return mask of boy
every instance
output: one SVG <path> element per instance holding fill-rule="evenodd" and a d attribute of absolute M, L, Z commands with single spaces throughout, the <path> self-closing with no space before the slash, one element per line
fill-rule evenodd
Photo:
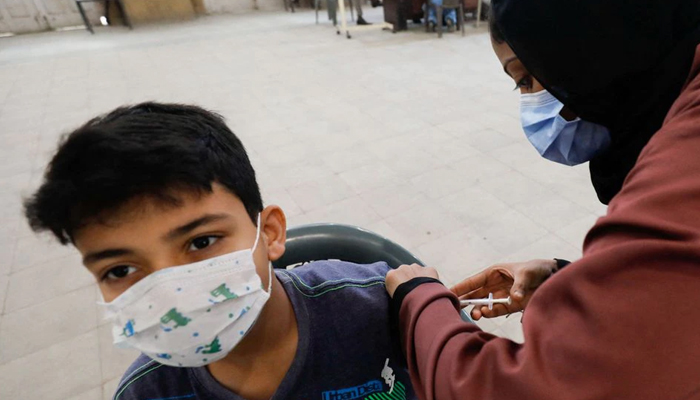
<path fill-rule="evenodd" d="M 34 231 L 50 230 L 63 244 L 71 243 L 81 252 L 85 266 L 95 275 L 104 300 L 103 307 L 113 322 L 115 343 L 138 348 L 142 353 L 125 374 L 115 394 L 115 400 L 144 399 L 414 399 L 408 376 L 390 339 L 384 277 L 389 268 L 386 264 L 358 265 L 340 262 L 316 262 L 291 270 L 271 271 L 271 263 L 285 252 L 286 222 L 283 211 L 277 206 L 263 206 L 255 174 L 243 146 L 219 116 L 193 106 L 145 103 L 118 109 L 90 121 L 66 137 L 47 168 L 43 184 L 25 206 L 26 215 Z"/>

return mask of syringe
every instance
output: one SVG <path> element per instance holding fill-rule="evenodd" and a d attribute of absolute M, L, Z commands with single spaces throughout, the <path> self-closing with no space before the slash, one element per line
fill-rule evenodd
<path fill-rule="evenodd" d="M 464 307 L 471 305 L 488 305 L 489 310 L 493 310 L 493 304 L 504 304 L 511 305 L 511 300 L 510 296 L 506 298 L 502 299 L 494 299 L 492 293 L 489 293 L 488 298 L 476 299 L 469 299 L 460 301 L 461 306 Z"/>

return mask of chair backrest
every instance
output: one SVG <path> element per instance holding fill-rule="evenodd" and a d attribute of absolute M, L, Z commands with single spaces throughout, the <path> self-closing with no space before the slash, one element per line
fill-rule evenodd
<path fill-rule="evenodd" d="M 283 256 L 272 264 L 276 268 L 284 268 L 288 266 L 311 261 L 333 259 L 362 264 L 384 261 L 392 268 L 396 268 L 401 265 L 414 263 L 424 265 L 420 260 L 403 247 L 375 233 L 358 227 L 339 224 L 311 224 L 290 228 L 287 232 L 286 250 Z"/>
<path fill-rule="evenodd" d="M 358 227 L 347 225 L 328 223 L 297 226 L 287 230 L 286 249 L 284 255 L 273 263 L 273 268 L 283 268 L 302 263 L 320 260 L 339 260 L 361 264 L 368 264 L 384 260 L 392 269 L 404 264 L 418 264 L 425 267 L 423 262 L 407 250 L 394 242 L 375 233 Z M 460 314 L 464 321 L 475 323 L 463 309 Z"/>

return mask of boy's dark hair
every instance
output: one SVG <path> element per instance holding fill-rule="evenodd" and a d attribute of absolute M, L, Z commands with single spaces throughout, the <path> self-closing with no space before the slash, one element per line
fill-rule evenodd
<path fill-rule="evenodd" d="M 75 230 L 101 216 L 106 211 L 116 209 L 132 199 L 143 196 L 154 198 L 167 204 L 177 205 L 181 201 L 173 196 L 173 190 L 185 189 L 200 192 L 212 192 L 212 182 L 218 182 L 241 200 L 254 223 L 263 206 L 253 167 L 241 142 L 226 125 L 221 116 L 195 106 L 149 102 L 136 105 L 118 108 L 107 114 L 93 119 L 63 138 L 55 155 L 47 167 L 42 185 L 33 196 L 24 202 L 25 214 L 33 231 L 50 230 L 63 245 L 71 241 Z"/>
<path fill-rule="evenodd" d="M 502 31 L 498 26 L 496 22 L 494 7 L 491 6 L 488 13 L 489 27 L 491 38 L 496 44 L 501 44 L 505 42 L 505 38 Z"/>

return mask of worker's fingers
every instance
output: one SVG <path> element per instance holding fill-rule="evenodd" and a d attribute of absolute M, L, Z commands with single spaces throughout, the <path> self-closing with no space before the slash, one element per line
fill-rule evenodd
<path fill-rule="evenodd" d="M 471 311 L 470 314 L 473 320 L 477 321 L 478 320 L 482 317 L 481 310 L 480 312 L 480 307 L 476 306 L 478 307 L 474 307 Z"/>
<path fill-rule="evenodd" d="M 499 287 L 488 287 L 476 290 L 460 297 L 460 300 L 481 299 L 488 298 L 491 293 L 494 299 L 502 299 L 507 298 L 510 294 L 510 286 L 501 286 Z"/>
<path fill-rule="evenodd" d="M 505 315 L 510 313 L 509 309 L 503 304 L 494 304 L 492 309 L 489 309 L 488 306 L 482 306 L 480 309 L 482 316 L 488 318 L 493 318 Z"/>
<path fill-rule="evenodd" d="M 423 267 L 416 264 L 411 265 L 402 265 L 398 268 L 388 272 L 385 279 L 385 283 L 386 289 L 390 296 L 393 297 L 394 292 L 401 284 L 411 280 L 411 279 L 419 277 L 427 277 L 439 279 L 439 276 L 435 268 Z"/>
<path fill-rule="evenodd" d="M 510 292 L 513 299 L 517 301 L 521 301 L 530 296 L 532 293 L 551 273 L 545 268 L 536 268 L 532 267 L 530 268 L 524 268 L 518 269 L 515 273 L 513 285 Z"/>
<path fill-rule="evenodd" d="M 552 260 L 532 260 L 528 262 L 520 264 L 514 275 L 514 283 L 511 292 L 511 297 L 516 300 L 528 302 L 527 301 L 534 291 L 556 271 L 556 262 Z"/>
<path fill-rule="evenodd" d="M 483 287 L 486 285 L 488 277 L 490 270 L 486 270 L 463 280 L 452 287 L 450 290 L 458 296 L 461 296 L 474 291 Z"/>
<path fill-rule="evenodd" d="M 460 300 L 474 299 L 478 299 L 488 297 L 488 293 L 492 293 L 493 288 L 483 287 L 478 289 L 460 296 L 459 295 Z"/>

